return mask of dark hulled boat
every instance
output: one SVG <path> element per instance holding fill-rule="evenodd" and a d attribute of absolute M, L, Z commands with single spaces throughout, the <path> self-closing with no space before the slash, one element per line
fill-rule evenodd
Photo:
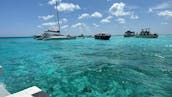
<path fill-rule="evenodd" d="M 100 33 L 98 35 L 97 33 L 94 37 L 95 39 L 108 40 L 110 39 L 111 35 L 110 34 Z"/>

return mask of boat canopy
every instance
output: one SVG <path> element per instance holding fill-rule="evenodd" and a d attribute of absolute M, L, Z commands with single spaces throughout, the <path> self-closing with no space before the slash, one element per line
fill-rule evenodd
<path fill-rule="evenodd" d="M 58 30 L 48 30 L 45 32 L 49 32 L 60 33 L 60 31 Z"/>

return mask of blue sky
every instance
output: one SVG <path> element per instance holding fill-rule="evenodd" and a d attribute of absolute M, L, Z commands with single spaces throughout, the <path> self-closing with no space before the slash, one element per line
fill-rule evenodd
<path fill-rule="evenodd" d="M 172 34 L 172 1 L 170 0 L 58 0 L 58 6 L 59 7 L 55 8 L 54 0 L 1 0 L 0 7 L 0 37 L 17 36 L 31 36 L 42 33 L 48 29 L 56 29 L 56 23 L 57 25 L 55 11 L 57 8 L 60 12 L 61 33 L 66 34 L 78 35 L 81 34 L 93 34 L 101 32 L 106 32 L 114 35 L 119 34 L 123 34 L 126 30 L 130 30 L 139 32 L 143 28 L 147 28 L 147 27 L 151 28 L 151 31 L 161 34 Z"/>

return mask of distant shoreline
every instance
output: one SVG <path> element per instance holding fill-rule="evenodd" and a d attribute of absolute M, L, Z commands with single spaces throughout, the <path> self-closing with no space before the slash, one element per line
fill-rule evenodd
<path fill-rule="evenodd" d="M 15 37 L 11 36 L 9 37 L 0 37 L 1 38 L 32 38 L 34 36 L 13 36 Z M 161 35 L 172 35 L 172 34 L 158 34 Z M 122 35 L 111 35 L 114 36 L 124 36 Z"/>
<path fill-rule="evenodd" d="M 32 38 L 32 36 L 22 36 L 24 37 L 21 36 L 19 37 L 0 37 L 1 38 Z"/>

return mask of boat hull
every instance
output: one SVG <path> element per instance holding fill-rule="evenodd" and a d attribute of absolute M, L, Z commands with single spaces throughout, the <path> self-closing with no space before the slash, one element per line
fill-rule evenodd
<path fill-rule="evenodd" d="M 108 40 L 109 40 L 111 36 L 95 36 L 95 39 Z"/>
<path fill-rule="evenodd" d="M 137 35 L 134 37 L 139 38 L 158 38 L 158 35 Z"/>
<path fill-rule="evenodd" d="M 63 35 L 58 34 L 56 35 L 57 34 L 52 34 L 44 33 L 44 34 L 37 36 L 39 35 L 36 36 L 35 34 L 34 39 L 41 40 L 66 40 L 75 39 L 77 38 L 73 36 Z"/>
<path fill-rule="evenodd" d="M 67 40 L 76 39 L 76 37 L 69 37 L 63 36 L 65 37 L 51 37 L 45 38 L 42 40 Z"/>
<path fill-rule="evenodd" d="M 75 38 L 46 38 L 44 39 L 42 40 L 66 40 L 77 39 Z"/>
<path fill-rule="evenodd" d="M 134 35 L 124 35 L 124 37 L 134 37 Z"/>

